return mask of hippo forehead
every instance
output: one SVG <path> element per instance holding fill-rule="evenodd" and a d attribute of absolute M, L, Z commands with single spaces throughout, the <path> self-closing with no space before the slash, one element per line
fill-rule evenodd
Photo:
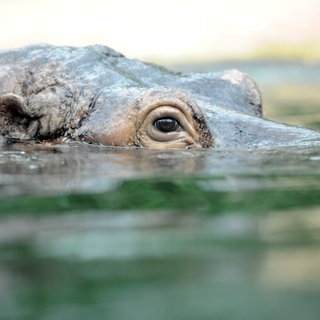
<path fill-rule="evenodd" d="M 174 73 L 156 65 L 144 63 L 140 61 L 127 59 L 122 56 L 102 58 L 103 51 L 103 47 L 94 47 L 103 62 L 102 66 L 95 65 L 96 73 L 101 81 L 99 87 L 131 87 L 154 88 L 178 88 L 184 91 L 193 97 L 196 101 L 203 100 L 220 107 L 255 116 L 262 116 L 262 104 L 260 91 L 256 83 L 247 75 L 237 70 L 229 70 L 221 72 L 215 72 L 199 73 L 195 72 L 189 73 Z"/>
<path fill-rule="evenodd" d="M 56 47 L 44 45 L 42 46 L 28 47 L 7 53 L 4 65 L 11 65 L 11 74 L 18 73 L 22 87 L 26 87 L 26 83 L 33 86 L 32 91 L 40 91 L 49 87 L 53 89 L 59 85 L 70 89 L 71 94 L 77 92 L 83 95 L 90 92 L 96 95 L 104 88 L 153 88 L 157 87 L 178 88 L 187 92 L 196 100 L 202 99 L 221 107 L 257 116 L 261 115 L 261 99 L 259 90 L 255 82 L 245 74 L 236 70 L 231 70 L 218 73 L 175 73 L 158 66 L 135 60 L 126 59 L 123 55 L 107 47 L 99 45 L 79 48 L 67 47 Z"/>

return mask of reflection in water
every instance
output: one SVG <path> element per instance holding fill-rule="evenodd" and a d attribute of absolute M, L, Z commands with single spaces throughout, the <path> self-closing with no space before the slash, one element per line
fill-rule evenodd
<path fill-rule="evenodd" d="M 218 186 L 214 179 L 206 182 L 206 188 L 237 189 L 243 185 L 244 189 L 260 187 L 256 184 L 270 184 L 275 175 L 288 176 L 289 184 L 295 180 L 299 183 L 300 175 L 309 176 L 319 175 L 319 148 L 311 148 L 257 151 L 253 150 L 226 150 L 186 151 L 177 150 L 165 151 L 130 149 L 120 148 L 116 149 L 99 147 L 88 145 L 75 144 L 35 151 L 32 149 L 16 150 L 17 148 L 5 151 L 0 151 L 0 177 L 1 197 L 20 194 L 62 193 L 76 191 L 102 191 L 109 190 L 115 183 L 123 180 L 152 177 L 168 177 L 186 175 L 196 176 L 224 177 L 224 181 Z M 284 178 L 278 188 L 284 188 Z M 257 181 L 256 176 L 265 177 Z M 271 179 L 266 179 L 269 174 Z"/>
<path fill-rule="evenodd" d="M 171 212 L 136 213 L 120 212 L 106 215 L 87 213 L 78 219 L 76 214 L 35 218 L 31 216 L 22 218 L 19 225 L 18 221 L 2 220 L 1 230 L 24 231 L 22 238 L 12 236 L 2 241 L 0 277 L 1 281 L 0 297 L 6 308 L 1 308 L 0 314 L 18 319 L 25 315 L 31 318 L 51 318 L 53 312 L 62 319 L 67 315 L 72 318 L 84 319 L 95 313 L 95 319 L 122 319 L 128 317 L 132 319 L 145 319 L 214 318 L 223 315 L 225 319 L 256 319 L 266 315 L 275 318 L 283 318 L 289 313 L 291 319 L 317 319 L 319 312 L 318 298 L 320 289 L 318 241 L 305 242 L 304 237 L 297 236 L 293 239 L 287 228 L 287 239 L 267 239 L 264 233 L 259 231 L 266 225 L 272 235 L 267 217 L 249 217 L 245 215 L 207 216 L 178 216 Z"/>
<path fill-rule="evenodd" d="M 48 150 L 16 149 L 0 151 L 0 319 L 212 319 L 318 319 L 320 286 L 319 268 L 320 194 L 320 150 L 312 147 L 280 150 L 214 150 L 191 152 L 100 148 L 75 144 Z"/>
<path fill-rule="evenodd" d="M 203 166 L 201 153 L 170 151 L 163 152 L 148 150 L 136 150 L 121 148 L 116 149 L 91 146 L 76 145 L 72 147 L 66 146 L 34 152 L 33 150 L 22 151 L 18 150 L 2 151 L 0 155 L 0 164 L 2 196 L 30 193 L 50 193 L 87 190 L 108 190 L 115 180 L 127 179 L 138 177 L 178 174 L 191 174 L 198 171 Z"/>

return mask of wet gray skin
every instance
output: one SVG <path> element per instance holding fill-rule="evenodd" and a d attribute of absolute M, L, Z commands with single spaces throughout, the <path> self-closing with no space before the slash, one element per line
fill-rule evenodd
<path fill-rule="evenodd" d="M 246 75 L 236 70 L 232 70 L 219 73 L 197 73 L 179 74 L 170 72 L 163 68 L 129 59 L 107 47 L 95 46 L 80 48 L 40 45 L 0 52 L 0 135 L 2 143 L 18 141 L 48 141 L 53 144 L 72 141 L 81 141 L 108 146 L 199 149 L 204 148 L 263 148 L 310 144 L 320 141 L 320 133 L 311 130 L 279 124 L 263 119 L 261 95 L 255 82 Z"/>

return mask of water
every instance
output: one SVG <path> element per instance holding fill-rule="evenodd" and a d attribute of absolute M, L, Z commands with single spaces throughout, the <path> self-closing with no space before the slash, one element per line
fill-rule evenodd
<path fill-rule="evenodd" d="M 0 151 L 0 319 L 58 320 L 63 319 L 130 319 L 134 320 L 191 319 L 263 319 L 318 320 L 320 312 L 320 149 L 316 144 L 269 150 L 247 150 L 167 151 L 115 149 L 75 144 L 56 147 L 45 147 L 17 144 Z M 286 72 L 278 65 L 266 67 L 264 73 L 252 63 L 252 72 L 256 72 L 267 99 L 267 108 L 274 103 L 275 117 L 288 122 L 293 112 L 298 117 L 293 123 L 319 128 L 319 79 L 313 68 L 303 74 L 303 84 L 291 83 L 291 79 L 301 79 L 301 68 L 284 66 Z"/>
<path fill-rule="evenodd" d="M 0 319 L 256 319 L 318 319 L 320 286 L 320 149 L 315 147 L 290 148 L 283 150 L 165 151 L 113 149 L 74 145 L 35 151 L 23 145 L 0 152 L 0 188 L 1 192 L 0 215 Z"/>

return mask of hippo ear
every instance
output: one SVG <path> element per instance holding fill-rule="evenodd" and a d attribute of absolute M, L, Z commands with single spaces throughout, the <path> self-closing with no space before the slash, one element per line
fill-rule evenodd
<path fill-rule="evenodd" d="M 5 137 L 9 139 L 28 140 L 34 138 L 38 128 L 38 121 L 33 119 L 26 113 L 25 109 L 25 104 L 23 98 L 19 96 L 12 93 L 10 93 L 0 96 L 0 135 Z"/>
<path fill-rule="evenodd" d="M 206 73 L 192 73 L 183 78 L 183 86 L 191 91 L 195 94 L 200 95 L 212 104 L 227 109 L 255 116 L 261 117 L 263 116 L 261 95 L 257 84 L 247 75 L 237 70 L 230 70 L 219 73 L 210 72 Z"/>
<path fill-rule="evenodd" d="M 262 100 L 260 91 L 258 86 L 255 81 L 246 74 L 241 72 L 237 70 L 229 70 L 221 73 L 221 79 L 227 82 L 233 86 L 234 97 L 238 97 L 239 107 L 243 106 L 246 110 L 239 110 L 248 114 L 261 117 L 263 116 Z"/>

